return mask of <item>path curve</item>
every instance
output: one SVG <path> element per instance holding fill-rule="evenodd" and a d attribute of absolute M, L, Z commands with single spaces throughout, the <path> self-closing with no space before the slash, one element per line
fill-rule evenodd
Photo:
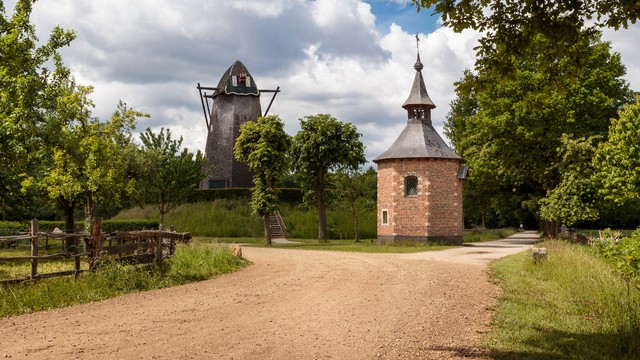
<path fill-rule="evenodd" d="M 0 319 L 0 358 L 23 359 L 304 359 L 430 359 L 483 358 L 484 353 L 475 346 L 488 327 L 499 289 L 488 281 L 485 265 L 492 259 L 525 250 L 538 238 L 534 233 L 525 233 L 503 240 L 437 252 L 410 254 L 368 254 L 257 248 L 243 248 L 244 255 L 255 264 L 238 272 L 207 281 L 148 292 L 127 295 L 103 301 L 44 312 Z"/>

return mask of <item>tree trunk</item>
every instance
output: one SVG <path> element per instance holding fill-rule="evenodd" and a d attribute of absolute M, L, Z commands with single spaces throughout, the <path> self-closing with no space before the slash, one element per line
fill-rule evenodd
<path fill-rule="evenodd" d="M 359 233 L 359 214 L 357 208 L 354 208 L 353 210 L 354 222 L 354 233 L 355 243 L 360 242 Z"/>
<path fill-rule="evenodd" d="M 320 242 L 327 242 L 326 214 L 324 200 L 324 186 L 325 168 L 319 168 L 318 171 L 316 186 L 316 195 L 318 219 L 318 238 Z"/>
<path fill-rule="evenodd" d="M 65 225 L 65 233 L 69 234 L 73 234 L 75 231 L 74 210 L 75 210 L 74 202 L 70 202 L 64 199 L 59 199 L 59 203 L 64 213 Z M 64 243 L 65 250 L 69 250 L 73 245 L 73 240 L 67 238 Z"/>
<path fill-rule="evenodd" d="M 544 220 L 542 223 L 543 237 L 552 238 L 556 238 L 558 234 L 558 224 L 556 221 L 552 221 Z"/>
<path fill-rule="evenodd" d="M 85 220 L 84 224 L 85 232 L 87 233 L 91 233 L 91 229 L 93 221 L 93 210 L 92 193 L 88 190 L 86 194 L 85 211 Z"/>
<path fill-rule="evenodd" d="M 265 214 L 261 217 L 263 218 L 263 222 L 264 232 L 265 242 L 268 246 L 272 246 L 272 237 L 271 230 L 269 224 L 269 214 Z"/>
<path fill-rule="evenodd" d="M 161 200 L 159 208 L 160 213 L 159 226 L 159 230 L 164 230 L 164 225 L 165 205 L 165 197 L 163 192 L 161 195 Z"/>

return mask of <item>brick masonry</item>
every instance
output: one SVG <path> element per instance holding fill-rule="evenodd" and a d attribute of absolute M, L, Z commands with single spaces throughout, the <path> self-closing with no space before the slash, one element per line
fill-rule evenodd
<path fill-rule="evenodd" d="M 460 159 L 422 158 L 409 158 L 383 160 L 378 162 L 378 221 L 377 226 L 379 243 L 384 243 L 402 240 L 420 241 L 422 242 L 439 241 L 458 244 L 462 243 L 463 220 L 462 216 L 462 183 L 457 176 L 458 170 L 461 163 Z M 406 176 L 416 176 L 418 180 L 418 192 L 416 196 L 405 196 L 405 180 Z M 388 224 L 383 224 L 383 211 L 385 211 Z"/>

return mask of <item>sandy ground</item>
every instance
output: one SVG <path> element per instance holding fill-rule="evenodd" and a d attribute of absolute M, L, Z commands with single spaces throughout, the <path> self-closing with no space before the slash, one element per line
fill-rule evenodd
<path fill-rule="evenodd" d="M 23 359 L 357 359 L 428 359 L 485 358 L 477 343 L 487 330 L 499 289 L 488 281 L 487 264 L 490 260 L 525 250 L 536 240 L 536 233 L 524 233 L 505 240 L 443 251 L 412 254 L 367 254 L 256 248 L 243 248 L 243 254 L 255 264 L 239 272 L 207 281 L 34 314 L 0 319 L 0 358 Z"/>

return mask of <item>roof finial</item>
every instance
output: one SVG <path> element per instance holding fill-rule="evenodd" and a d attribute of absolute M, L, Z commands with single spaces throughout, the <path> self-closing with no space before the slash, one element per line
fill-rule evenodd
<path fill-rule="evenodd" d="M 419 36 L 417 33 L 415 36 L 416 40 L 417 58 L 417 60 L 414 66 L 414 69 L 418 70 L 416 71 L 420 71 L 423 69 L 423 65 L 420 60 L 419 45 L 419 40 L 420 42 Z"/>

